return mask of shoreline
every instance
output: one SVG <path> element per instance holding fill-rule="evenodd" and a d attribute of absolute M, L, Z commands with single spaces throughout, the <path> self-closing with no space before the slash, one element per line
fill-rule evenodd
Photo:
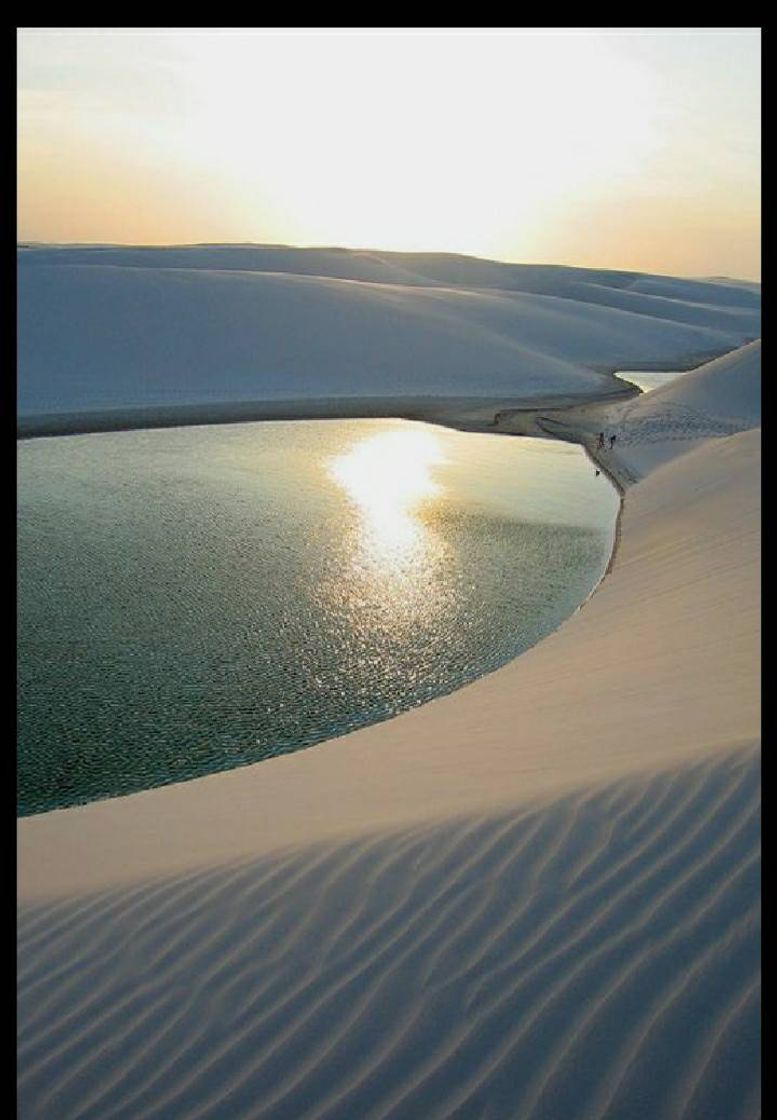
<path fill-rule="evenodd" d="M 659 764 L 682 762 L 719 747 L 758 740 L 751 717 L 759 677 L 749 668 L 739 684 L 740 702 L 729 704 L 734 636 L 754 616 L 737 605 L 743 593 L 758 595 L 727 561 L 720 569 L 731 586 L 721 597 L 716 573 L 706 576 L 707 549 L 698 550 L 694 524 L 672 514 L 665 536 L 681 568 L 691 565 L 692 576 L 676 576 L 653 562 L 653 512 L 646 522 L 641 507 L 663 509 L 662 490 L 675 473 L 682 481 L 695 461 L 717 462 L 714 440 L 668 464 L 668 478 L 647 478 L 634 493 L 646 496 L 622 502 L 617 557 L 587 600 L 558 629 L 506 665 L 453 692 L 389 719 L 301 751 L 185 782 L 18 819 L 21 896 L 38 897 L 144 877 L 141 868 L 155 868 L 154 876 L 289 847 L 311 835 L 334 839 L 363 831 L 411 824 L 548 795 L 617 774 L 638 773 Z M 749 510 L 725 473 L 726 486 L 709 499 L 729 550 L 748 556 L 749 533 L 736 524 Z M 660 726 L 645 757 L 638 749 L 643 690 L 662 698 Z M 675 606 L 643 615 L 644 587 L 657 579 L 681 586 Z M 517 752 L 512 733 L 518 686 L 532 706 Z M 619 695 L 606 684 L 614 672 L 621 681 L 623 660 L 630 660 L 637 682 Z M 641 631 L 658 628 L 654 639 L 640 638 L 648 661 L 642 670 L 630 633 L 636 624 Z M 570 734 L 587 745 L 575 763 L 563 748 Z M 684 642 L 689 642 L 698 682 L 688 686 Z M 684 718 L 678 725 L 671 712 L 691 690 L 695 700 L 684 700 Z M 713 670 L 697 650 L 699 641 L 720 664 Z M 757 430 L 726 438 L 726 444 L 761 436 Z M 676 635 L 678 617 L 688 614 L 688 634 Z M 634 739 L 623 752 L 624 717 Z M 725 632 L 727 645 L 710 641 L 710 632 Z M 600 727 L 599 702 L 610 716 Z M 722 679 L 710 693 L 710 679 L 716 672 Z M 559 704 L 559 677 L 568 699 Z M 474 754 L 469 747 L 478 740 L 485 746 Z M 413 743 L 423 742 L 425 750 L 417 756 Z M 612 642 L 620 650 L 613 665 Z M 595 700 L 604 685 L 607 697 Z M 650 650 L 662 650 L 660 662 Z M 411 796 L 408 782 L 418 783 Z"/>
<path fill-rule="evenodd" d="M 629 400 L 640 393 L 638 387 L 623 383 L 624 387 L 599 395 L 560 395 L 537 398 L 512 398 L 494 402 L 492 397 L 356 397 L 249 401 L 245 402 L 222 401 L 205 403 L 23 415 L 17 419 L 17 440 L 69 435 L 219 424 L 282 421 L 361 419 L 400 419 L 441 424 L 462 430 L 485 431 L 494 430 L 499 412 L 544 409 L 560 409 L 591 403 L 603 403 Z"/>
<path fill-rule="evenodd" d="M 614 570 L 620 548 L 626 491 L 637 479 L 598 452 L 590 433 L 591 421 L 595 426 L 608 424 L 607 408 L 646 395 L 638 386 L 624 380 L 623 387 L 597 397 L 549 397 L 498 408 L 477 398 L 414 398 L 412 406 L 395 398 L 376 398 L 369 407 L 363 397 L 336 402 L 322 400 L 221 404 L 214 415 L 211 405 L 186 406 L 167 411 L 154 408 L 135 412 L 58 415 L 16 437 L 20 440 L 53 436 L 188 426 L 194 413 L 206 424 L 281 420 L 297 422 L 326 420 L 385 418 L 416 421 L 481 434 L 496 434 L 551 439 L 575 444 L 583 450 L 589 462 L 604 474 L 619 496 L 613 528 L 612 543 L 607 562 L 593 587 L 568 616 L 536 643 L 541 645 L 588 605 Z M 531 646 L 503 665 L 484 673 L 456 689 L 467 688 L 524 657 L 535 646 Z M 83 808 L 94 802 L 85 802 L 17 817 L 17 821 Z M 399 718 L 412 708 L 348 732 L 346 736 Z M 568 424 L 560 416 L 585 414 L 588 424 Z M 337 736 L 310 745 L 318 749 L 344 736 Z M 262 759 L 232 769 L 239 770 L 271 761 Z M 445 692 L 424 702 L 429 704 L 453 694 Z M 162 789 L 182 783 L 168 783 L 148 789 Z M 480 422 L 473 421 L 472 409 L 482 415 Z M 232 771 L 216 771 L 193 781 Z M 47 421 L 53 421 L 57 431 L 47 429 Z M 115 796 L 101 800 L 116 801 Z M 251 410 L 251 419 L 244 413 Z"/>
<path fill-rule="evenodd" d="M 471 721 L 470 700 L 499 688 L 506 675 L 522 676 L 535 661 L 553 657 L 552 651 L 581 623 L 588 625 L 589 619 L 607 608 L 600 600 L 608 600 L 613 586 L 619 586 L 625 579 L 619 561 L 627 541 L 628 529 L 626 522 L 634 518 L 630 502 L 625 501 L 625 494 L 635 481 L 621 461 L 609 458 L 609 452 L 598 456 L 591 433 L 607 421 L 607 409 L 619 405 L 611 400 L 570 405 L 573 416 L 560 421 L 561 410 L 549 408 L 513 410 L 497 414 L 496 423 L 499 435 L 523 435 L 565 439 L 583 447 L 592 463 L 597 465 L 617 489 L 620 498 L 612 546 L 606 569 L 589 595 L 563 624 L 539 643 L 492 673 L 488 673 L 460 689 L 393 718 L 352 732 L 344 737 L 327 740 L 311 749 L 204 777 L 185 783 L 162 786 L 137 794 L 21 818 L 19 822 L 43 822 L 54 819 L 66 819 L 74 823 L 80 813 L 85 821 L 93 810 L 102 815 L 103 805 L 108 816 L 117 811 L 123 817 L 126 803 L 137 804 L 149 798 L 149 805 L 156 802 L 155 795 L 172 793 L 176 799 L 200 796 L 195 789 L 204 783 L 215 790 L 220 782 L 235 776 L 235 783 L 247 782 L 255 787 L 256 771 L 262 771 L 261 786 L 265 777 L 277 777 L 281 780 L 295 772 L 298 763 L 310 772 L 317 771 L 343 747 L 349 748 L 363 739 L 381 744 L 385 735 L 393 741 L 418 718 L 426 727 L 428 719 L 433 725 L 444 706 L 460 709 L 460 717 L 466 726 Z M 449 787 L 447 795 L 456 805 L 463 791 Z M 584 423 L 569 423 L 582 410 Z M 427 422 L 444 422 L 438 414 L 437 418 L 426 417 Z M 648 477 L 640 488 L 654 485 Z M 681 448 L 675 445 L 670 452 L 674 456 Z M 718 444 L 719 440 L 706 440 L 706 445 Z M 637 391 L 628 396 L 644 396 Z M 360 770 L 355 756 L 352 763 Z M 478 719 L 485 715 L 480 709 Z M 539 784 L 544 791 L 544 780 Z"/>
<path fill-rule="evenodd" d="M 620 525 L 623 509 L 623 489 L 605 467 L 602 472 L 618 496 L 617 508 L 613 510 L 611 519 L 602 528 L 604 550 L 596 569 L 592 573 L 592 582 L 577 603 L 559 620 L 539 638 L 497 665 L 489 664 L 476 675 L 459 682 L 453 687 L 448 687 L 434 694 L 392 713 L 355 724 L 352 731 L 371 727 L 395 718 L 435 699 L 441 699 L 509 664 L 554 633 L 570 618 L 584 607 L 596 593 L 613 566 L 620 535 Z M 232 766 L 219 767 L 192 778 L 162 781 L 136 790 L 115 794 L 105 794 L 101 796 L 48 807 L 17 812 L 17 821 L 56 812 L 78 809 L 97 801 L 110 801 L 174 784 L 181 784 L 223 772 L 253 766 L 277 756 L 270 755 L 265 758 L 261 757 Z M 284 752 L 289 754 L 323 746 L 328 742 L 350 732 L 341 731 L 310 742 L 306 741 Z M 462 430 L 452 424 L 443 422 L 437 417 L 422 422 L 445 429 Z M 589 463 L 599 466 L 595 458 L 581 441 L 579 445 Z M 538 437 L 555 442 L 562 442 L 553 434 L 540 431 Z M 473 430 L 472 435 L 508 434 L 491 431 Z M 606 401 L 622 400 L 622 393 L 607 395 Z M 310 417 L 312 423 L 322 417 Z M 546 413 L 554 411 L 546 408 Z"/>
<path fill-rule="evenodd" d="M 677 371 L 684 373 L 691 372 L 710 361 L 740 349 L 752 340 L 747 339 L 734 347 L 698 351 L 673 360 L 630 360 L 628 367 L 621 364 L 592 367 L 590 371 L 610 379 L 610 391 L 526 397 L 460 396 L 347 396 L 312 398 L 226 400 L 44 412 L 17 415 L 17 440 L 56 436 L 228 423 L 330 419 L 387 418 L 439 423 L 464 430 L 487 431 L 498 427 L 502 415 L 600 405 L 625 401 L 643 393 L 637 385 L 618 375 L 620 370 L 651 372 Z"/>
<path fill-rule="evenodd" d="M 264 402 L 226 404 L 214 415 L 211 405 L 191 406 L 160 413 L 157 408 L 142 410 L 142 416 L 121 412 L 49 417 L 58 427 L 58 431 L 31 430 L 18 439 L 70 434 L 89 434 L 105 431 L 138 430 L 138 426 L 151 429 L 189 425 L 193 411 L 199 416 L 204 409 L 209 418 L 202 423 L 251 422 L 243 410 L 264 410 L 261 419 L 301 421 L 383 418 L 417 421 L 482 434 L 498 434 L 558 440 L 579 445 L 594 468 L 601 470 L 620 498 L 613 528 L 612 543 L 606 565 L 590 592 L 556 628 L 500 667 L 479 676 L 450 693 L 442 693 L 419 706 L 445 699 L 512 665 L 551 638 L 593 600 L 616 565 L 621 543 L 627 489 L 640 480 L 608 451 L 599 454 L 592 433 L 597 428 L 607 429 L 613 419 L 611 409 L 636 398 L 645 398 L 645 391 L 625 380 L 615 391 L 596 397 L 551 397 L 499 407 L 476 398 L 413 398 L 413 404 L 396 398 L 373 398 L 369 407 L 364 399 Z M 318 750 L 341 738 L 391 722 L 416 709 L 411 708 L 388 718 L 311 745 Z M 54 813 L 76 811 L 97 802 L 86 802 L 17 817 L 17 822 Z M 237 771 L 271 762 L 272 757 L 232 768 Z M 134 796 L 182 783 L 165 784 L 124 796 Z M 188 781 L 202 781 L 233 770 L 225 770 Z M 96 416 L 108 427 L 96 429 Z M 736 354 L 743 346 L 725 353 Z M 102 799 L 112 803 L 116 797 Z M 65 431 L 64 424 L 74 426 Z"/>

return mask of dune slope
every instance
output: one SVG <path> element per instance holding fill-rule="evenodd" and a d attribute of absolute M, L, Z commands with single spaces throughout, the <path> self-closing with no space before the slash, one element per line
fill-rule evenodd
<path fill-rule="evenodd" d="M 760 338 L 701 366 L 652 391 L 621 402 L 575 406 L 562 410 L 529 413 L 506 410 L 497 417 L 497 428 L 507 432 L 541 432 L 581 442 L 621 484 L 630 484 L 644 477 L 657 467 L 700 446 L 708 439 L 734 434 L 760 425 L 761 399 L 761 343 Z M 599 455 L 597 448 L 599 432 L 606 432 L 607 438 L 604 453 Z M 611 450 L 608 439 L 614 433 L 616 444 Z"/>
<path fill-rule="evenodd" d="M 724 1120 L 758 1116 L 758 761 L 752 748 L 725 754 L 688 767 L 595 786 L 537 806 L 300 849 L 223 868 L 25 908 L 20 915 L 20 1116 L 277 1118 L 448 1117 L 701 1117 Z"/>
<path fill-rule="evenodd" d="M 514 400 L 568 396 L 593 397 L 615 387 L 605 371 L 636 363 L 692 363 L 759 335 L 759 296 L 742 289 L 692 280 L 667 285 L 657 276 L 649 293 L 639 290 L 640 274 L 500 264 L 461 257 L 232 246 L 171 249 L 21 249 L 19 255 L 19 412 L 22 417 L 51 413 L 210 403 L 370 397 L 467 397 Z"/>

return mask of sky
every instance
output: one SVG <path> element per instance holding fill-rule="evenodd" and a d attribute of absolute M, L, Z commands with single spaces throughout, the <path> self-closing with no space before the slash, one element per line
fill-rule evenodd
<path fill-rule="evenodd" d="M 138 244 L 245 242 L 462 253 L 508 261 L 567 264 L 681 275 L 760 279 L 760 29 L 429 29 L 77 29 L 18 30 L 18 239 L 25 241 Z"/>

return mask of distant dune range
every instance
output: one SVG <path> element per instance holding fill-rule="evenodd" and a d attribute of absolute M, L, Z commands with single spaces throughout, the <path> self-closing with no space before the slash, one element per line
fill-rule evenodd
<path fill-rule="evenodd" d="M 19 415 L 25 419 L 53 413 L 314 399 L 452 397 L 499 401 L 596 396 L 615 388 L 607 370 L 665 364 L 692 365 L 760 335 L 760 296 L 746 287 L 625 273 L 542 266 L 509 265 L 457 256 L 256 247 L 213 246 L 175 249 L 31 248 L 19 250 Z"/>
<path fill-rule="evenodd" d="M 757 333 L 757 294 L 750 287 L 560 269 L 537 269 L 535 282 L 567 281 L 622 295 L 701 308 L 717 326 L 679 322 L 560 295 L 487 290 L 484 277 L 532 270 L 474 261 L 480 291 L 407 282 L 333 281 L 341 308 L 340 284 L 386 311 L 386 292 L 427 327 L 430 307 L 445 307 L 439 345 L 461 306 L 460 332 L 471 340 L 479 308 L 481 357 L 513 321 L 513 376 L 497 392 L 486 367 L 452 366 L 441 397 L 478 397 L 508 403 L 490 422 L 498 430 L 579 440 L 625 490 L 615 565 L 590 600 L 554 634 L 505 667 L 446 698 L 317 748 L 184 784 L 19 821 L 20 968 L 19 1113 L 21 1118 L 240 1117 L 425 1120 L 594 1120 L 757 1120 L 759 1101 L 760 343 L 733 349 Z M 61 332 L 114 266 L 53 265 L 48 258 L 77 250 L 36 250 L 22 266 L 24 281 Z M 694 350 L 733 351 L 653 394 L 596 403 L 612 383 L 589 367 L 680 361 Z M 134 259 L 103 286 L 107 322 L 121 294 L 121 322 L 131 322 L 129 289 L 144 309 L 152 254 L 227 254 L 211 250 L 86 250 Z M 466 259 L 320 251 L 353 267 L 467 269 Z M 284 275 L 268 282 L 278 309 L 292 290 L 315 302 L 331 283 Z M 167 310 L 187 289 L 182 271 L 167 270 L 169 283 L 155 288 Z M 329 322 L 332 335 L 364 322 L 346 311 Z M 241 253 L 294 260 L 295 251 L 245 248 Z M 556 348 L 545 366 L 520 364 L 545 346 Z M 598 431 L 617 435 L 613 451 L 596 449 Z M 541 404 L 564 393 L 579 400 L 565 409 Z M 226 285 L 252 283 L 225 273 Z"/>

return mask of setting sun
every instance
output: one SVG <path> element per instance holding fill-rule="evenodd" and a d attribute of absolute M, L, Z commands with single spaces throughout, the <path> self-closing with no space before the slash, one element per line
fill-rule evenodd
<path fill-rule="evenodd" d="M 19 236 L 26 240 L 146 243 L 237 241 L 468 253 L 500 259 L 754 277 L 758 276 L 759 142 L 757 32 L 557 30 L 373 30 L 31 29 L 19 34 Z"/>

